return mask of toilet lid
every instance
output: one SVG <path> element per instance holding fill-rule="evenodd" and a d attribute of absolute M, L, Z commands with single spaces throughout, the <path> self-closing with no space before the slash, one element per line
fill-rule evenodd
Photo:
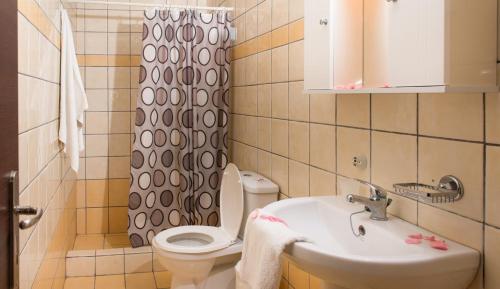
<path fill-rule="evenodd" d="M 243 187 L 240 173 L 236 165 L 231 163 L 227 165 L 223 175 L 220 194 L 220 209 L 221 227 L 228 235 L 232 241 L 236 240 L 239 232 L 242 220 L 244 207 L 244 202 Z"/>

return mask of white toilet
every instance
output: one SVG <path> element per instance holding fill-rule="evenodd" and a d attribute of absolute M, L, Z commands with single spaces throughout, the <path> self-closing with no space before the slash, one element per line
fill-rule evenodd
<path fill-rule="evenodd" d="M 220 196 L 220 213 L 221 227 L 197 226 L 187 226 L 172 228 L 161 232 L 155 236 L 152 243 L 154 251 L 161 264 L 172 273 L 171 289 L 235 289 L 235 274 L 234 267 L 241 255 L 244 228 L 248 214 L 255 209 L 264 207 L 268 204 L 277 200 L 279 187 L 268 179 L 253 172 L 241 171 L 233 164 L 229 164 L 225 169 L 222 180 Z"/>

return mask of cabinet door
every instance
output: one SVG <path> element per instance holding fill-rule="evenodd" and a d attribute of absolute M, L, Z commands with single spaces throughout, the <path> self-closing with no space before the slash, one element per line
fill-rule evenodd
<path fill-rule="evenodd" d="M 389 21 L 388 14 L 391 3 L 384 0 L 370 0 L 364 2 L 364 47 L 363 51 L 364 55 L 364 65 L 363 70 L 365 87 L 383 87 L 389 84 L 390 77 L 389 72 Z"/>
<path fill-rule="evenodd" d="M 305 5 L 304 30 L 304 86 L 306 90 L 312 90 L 333 89 L 333 43 L 331 11 L 331 0 L 317 0 L 315 1 L 304 1 Z"/>
<path fill-rule="evenodd" d="M 401 86 L 421 86 L 444 85 L 445 51 L 445 21 L 444 4 L 445 0 L 395 0 L 387 2 L 387 0 L 379 0 L 386 2 L 387 11 L 384 12 L 387 18 L 388 43 L 386 48 L 387 52 L 389 75 L 388 85 L 396 87 Z"/>

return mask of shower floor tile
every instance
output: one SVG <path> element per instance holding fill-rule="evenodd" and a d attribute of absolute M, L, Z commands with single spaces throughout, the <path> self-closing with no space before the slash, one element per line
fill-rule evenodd
<path fill-rule="evenodd" d="M 111 275 L 91 277 L 67 277 L 64 284 L 64 289 L 166 289 L 170 288 L 171 278 L 169 272 L 158 272 L 152 273 L 138 273 L 115 275 Z"/>
<path fill-rule="evenodd" d="M 73 248 L 73 250 L 97 250 L 102 249 L 125 248 L 130 247 L 130 244 L 127 233 L 121 234 L 95 234 L 81 235 L 77 235 Z"/>

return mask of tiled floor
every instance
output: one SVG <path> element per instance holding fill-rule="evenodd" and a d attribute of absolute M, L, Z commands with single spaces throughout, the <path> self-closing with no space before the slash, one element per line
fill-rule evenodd
<path fill-rule="evenodd" d="M 101 249 L 122 248 L 130 247 L 129 239 L 126 233 L 121 234 L 100 234 L 78 235 L 76 238 L 73 248 L 73 250 L 97 250 Z"/>
<path fill-rule="evenodd" d="M 137 273 L 117 275 L 111 275 L 91 277 L 75 277 L 65 279 L 64 289 L 163 289 L 170 288 L 171 276 L 168 272 L 152 272 L 150 273 Z"/>

